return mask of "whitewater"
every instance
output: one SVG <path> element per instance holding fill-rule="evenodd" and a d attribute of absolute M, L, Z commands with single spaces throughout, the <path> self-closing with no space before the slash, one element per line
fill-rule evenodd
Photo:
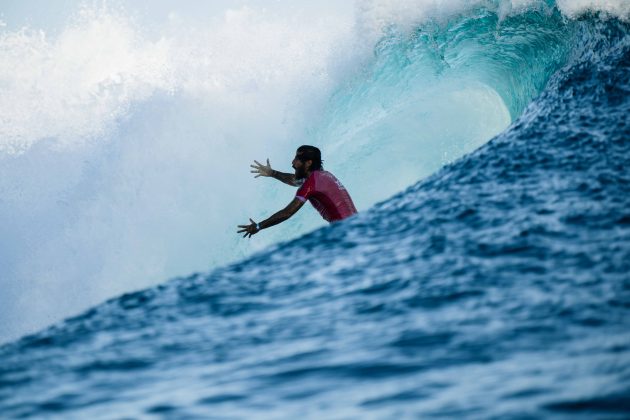
<path fill-rule="evenodd" d="M 154 417 L 177 418 L 424 418 L 627 418 L 630 412 L 630 131 L 630 1 L 376 1 L 350 3 L 217 2 L 212 4 L 69 3 L 35 12 L 26 3 L 5 5 L 0 18 L 0 341 L 0 417 L 117 418 Z M 322 149 L 325 165 L 349 188 L 360 214 L 328 227 L 306 206 L 295 218 L 245 240 L 235 234 L 236 224 L 265 217 L 287 204 L 295 192 L 285 185 L 251 177 L 249 163 L 269 157 L 274 168 L 288 171 L 296 146 L 315 143 Z"/>

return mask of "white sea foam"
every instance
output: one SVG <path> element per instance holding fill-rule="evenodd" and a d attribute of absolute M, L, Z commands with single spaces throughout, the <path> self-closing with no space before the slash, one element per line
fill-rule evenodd
<path fill-rule="evenodd" d="M 558 0 L 557 3 L 560 9 L 569 17 L 577 17 L 588 12 L 601 12 L 626 20 L 630 19 L 630 0 Z"/>
<path fill-rule="evenodd" d="M 198 97 L 216 97 L 230 91 L 230 95 L 259 95 L 266 89 L 276 97 L 289 94 L 290 90 L 308 79 L 310 85 L 323 79 L 333 40 L 338 37 L 339 27 L 335 22 L 325 24 L 321 21 L 296 27 L 296 23 L 264 16 L 254 9 L 245 7 L 235 10 L 227 10 L 222 20 L 209 23 L 208 28 L 190 27 L 173 15 L 158 39 L 151 39 L 126 16 L 108 9 L 85 9 L 55 38 L 42 31 L 25 28 L 15 32 L 4 32 L 0 38 L 0 78 L 4 86 L 0 93 L 0 114 L 4 123 L 0 127 L 0 153 L 20 153 L 43 139 L 52 138 L 57 146 L 64 147 L 107 135 L 112 123 L 128 114 L 130 105 L 143 101 L 158 92 L 175 93 Z"/>
<path fill-rule="evenodd" d="M 534 8 L 539 9 L 549 9 L 548 2 L 543 0 L 367 0 L 358 2 L 359 13 L 358 17 L 360 25 L 365 31 L 380 34 L 385 31 L 393 25 L 402 30 L 412 30 L 419 24 L 428 21 L 442 22 L 480 7 L 496 11 L 502 17 L 521 13 L 526 10 Z M 630 18 L 630 0 L 558 0 L 557 4 L 562 13 L 569 17 L 574 18 L 588 12 L 603 12 L 624 19 Z"/>

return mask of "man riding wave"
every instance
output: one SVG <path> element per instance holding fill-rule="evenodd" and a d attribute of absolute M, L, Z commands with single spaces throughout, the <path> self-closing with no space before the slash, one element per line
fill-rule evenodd
<path fill-rule="evenodd" d="M 358 212 L 348 192 L 336 177 L 323 169 L 320 150 L 315 146 L 303 145 L 298 148 L 292 163 L 294 174 L 280 172 L 272 169 L 268 159 L 266 166 L 256 161 L 251 167 L 255 177 L 271 177 L 292 186 L 299 187 L 294 199 L 283 209 L 257 224 L 250 218 L 251 225 L 239 225 L 237 233 L 245 233 L 243 237 L 250 237 L 261 230 L 278 224 L 288 219 L 300 209 L 308 199 L 324 219 L 330 223 L 344 219 Z"/>

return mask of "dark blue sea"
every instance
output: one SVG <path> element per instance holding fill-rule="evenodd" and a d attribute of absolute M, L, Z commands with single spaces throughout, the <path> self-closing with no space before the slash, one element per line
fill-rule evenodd
<path fill-rule="evenodd" d="M 616 16 L 594 11 L 567 18 L 553 3 L 543 9 L 534 8 L 500 18 L 495 9 L 479 8 L 441 23 L 422 23 L 405 36 L 393 30 L 376 45 L 370 77 L 379 78 L 379 72 L 414 71 L 413 60 L 432 51 L 453 67 L 487 63 L 485 77 L 505 103 L 514 122 L 488 142 L 349 219 L 271 245 L 236 262 L 170 280 L 153 287 L 115 297 L 80 314 L 0 347 L 0 418 L 173 418 L 391 419 L 408 418 L 630 419 L 630 24 Z M 330 101 L 342 111 L 364 98 L 352 84 L 339 91 Z M 371 169 L 386 179 L 391 162 Z"/>

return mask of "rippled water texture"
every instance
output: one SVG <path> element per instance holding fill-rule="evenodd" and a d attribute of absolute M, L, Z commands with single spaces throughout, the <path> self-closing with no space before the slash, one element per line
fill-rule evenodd
<path fill-rule="evenodd" d="M 401 193 L 344 222 L 328 226 L 211 273 L 172 280 L 164 285 L 117 298 L 45 331 L 0 348 L 0 411 L 3 417 L 54 417 L 65 418 L 162 416 L 176 418 L 212 417 L 223 418 L 391 418 L 412 417 L 483 418 L 627 418 L 630 414 L 630 230 L 630 31 L 627 23 L 587 16 L 576 22 L 573 47 L 564 67 L 552 76 L 545 90 L 509 129 L 484 146 Z"/>

